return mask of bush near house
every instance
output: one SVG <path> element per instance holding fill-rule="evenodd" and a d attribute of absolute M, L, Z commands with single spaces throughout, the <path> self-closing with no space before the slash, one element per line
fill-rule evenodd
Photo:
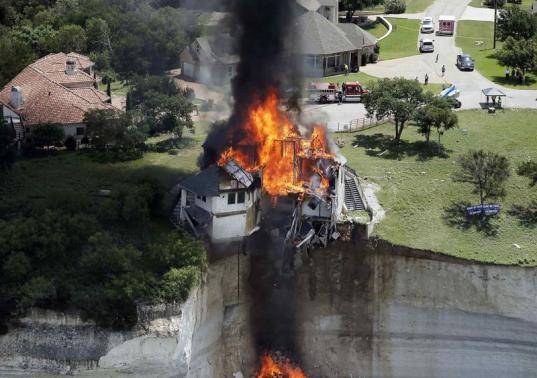
<path fill-rule="evenodd" d="M 405 0 L 386 0 L 385 3 L 385 13 L 390 14 L 397 14 L 404 13 L 406 10 L 406 4 Z"/>

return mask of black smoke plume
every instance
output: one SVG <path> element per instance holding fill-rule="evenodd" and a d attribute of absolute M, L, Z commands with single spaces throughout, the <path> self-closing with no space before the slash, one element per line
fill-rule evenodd
<path fill-rule="evenodd" d="M 204 144 L 205 153 L 201 164 L 202 168 L 215 163 L 215 160 L 225 148 L 232 146 L 242 139 L 243 135 L 241 129 L 248 111 L 252 103 L 264 100 L 271 91 L 277 91 L 281 97 L 287 97 L 289 105 L 297 110 L 296 94 L 300 92 L 302 78 L 299 67 L 290 47 L 297 45 L 292 32 L 296 9 L 295 0 L 236 0 L 234 7 L 234 14 L 237 27 L 237 42 L 236 46 L 240 57 L 237 73 L 232 82 L 232 91 L 234 102 L 232 114 L 228 121 L 215 127 Z"/>

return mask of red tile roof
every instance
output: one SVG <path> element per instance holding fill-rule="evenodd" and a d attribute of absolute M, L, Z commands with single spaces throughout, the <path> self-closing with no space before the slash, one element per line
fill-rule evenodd
<path fill-rule="evenodd" d="M 35 62 L 27 67 L 0 91 L 0 102 L 22 116 L 25 124 L 30 125 L 45 123 L 73 124 L 82 123 L 85 113 L 92 109 L 115 109 L 112 105 L 105 102 L 110 99 L 104 93 L 93 88 L 94 81 L 92 77 L 78 70 L 79 75 L 65 75 L 65 65 L 68 58 L 74 58 L 77 62 L 77 67 L 90 67 L 93 63 L 87 58 L 78 54 L 66 54 L 60 53 L 49 55 Z M 21 88 L 23 99 L 23 106 L 15 110 L 10 104 L 11 89 L 14 85 Z M 72 76 L 83 78 L 84 81 L 74 81 L 69 82 L 69 78 L 65 79 L 64 77 Z M 83 88 L 68 88 L 72 82 Z"/>

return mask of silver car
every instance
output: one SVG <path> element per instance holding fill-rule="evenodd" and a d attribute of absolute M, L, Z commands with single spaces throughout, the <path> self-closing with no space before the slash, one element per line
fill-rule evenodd
<path fill-rule="evenodd" d="M 434 50 L 434 45 L 433 43 L 434 41 L 430 39 L 421 39 L 420 42 L 419 46 L 419 50 L 421 53 L 426 52 L 433 52 Z"/>

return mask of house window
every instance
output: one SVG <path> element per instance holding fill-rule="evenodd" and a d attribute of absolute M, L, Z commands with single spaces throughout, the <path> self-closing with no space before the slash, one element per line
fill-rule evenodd
<path fill-rule="evenodd" d="M 83 136 L 85 133 L 85 128 L 83 127 L 77 127 L 76 130 L 76 135 L 79 136 Z"/>
<path fill-rule="evenodd" d="M 228 76 L 231 77 L 233 76 L 233 66 L 228 66 L 227 68 Z"/>
<path fill-rule="evenodd" d="M 232 193 L 228 193 L 228 204 L 235 204 L 236 202 L 236 193 L 234 192 L 230 192 Z"/>
<path fill-rule="evenodd" d="M 241 191 L 243 192 L 238 192 L 237 195 L 237 203 L 245 203 L 245 192 Z"/>

